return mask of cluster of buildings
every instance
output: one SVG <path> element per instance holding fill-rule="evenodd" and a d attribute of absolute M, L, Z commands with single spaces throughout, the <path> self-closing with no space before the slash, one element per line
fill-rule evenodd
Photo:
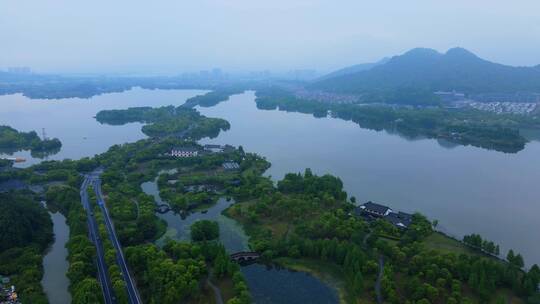
<path fill-rule="evenodd" d="M 208 144 L 203 146 L 203 149 L 199 149 L 195 147 L 178 147 L 171 149 L 170 156 L 180 158 L 185 158 L 196 157 L 200 155 L 230 152 L 235 150 L 234 146 L 228 145 L 218 145 Z M 240 169 L 240 165 L 236 162 L 232 161 L 225 161 L 222 165 L 223 169 L 227 171 L 236 171 Z"/>
<path fill-rule="evenodd" d="M 378 219 L 383 219 L 387 221 L 396 227 L 400 229 L 407 229 L 410 225 L 412 223 L 413 217 L 412 215 L 401 211 L 395 212 L 389 207 L 369 201 L 368 202 L 355 208 L 355 215 L 363 218 L 369 221 L 372 221 Z"/>
<path fill-rule="evenodd" d="M 348 94 L 341 94 L 329 92 L 300 89 L 294 91 L 294 96 L 300 99 L 312 100 L 324 103 L 341 104 L 351 104 L 360 102 L 360 97 L 356 95 Z"/>
<path fill-rule="evenodd" d="M 434 92 L 435 95 L 439 97 L 442 102 L 446 102 L 448 103 L 465 100 L 466 98 L 464 93 L 456 92 L 455 90 L 453 91 L 438 91 Z"/>
<path fill-rule="evenodd" d="M 196 157 L 200 155 L 216 153 L 221 153 L 234 151 L 236 149 L 230 145 L 220 145 L 208 144 L 203 146 L 203 150 L 195 147 L 176 147 L 171 149 L 170 156 L 183 158 L 192 157 Z"/>
<path fill-rule="evenodd" d="M 214 186 L 209 184 L 197 184 L 193 185 L 189 185 L 184 187 L 184 190 L 189 193 L 196 193 L 205 192 L 216 193 L 217 191 L 217 187 Z"/>
<path fill-rule="evenodd" d="M 14 286 L 8 286 L 10 279 L 6 277 L 0 275 L 0 304 L 22 304 L 19 300 Z"/>
<path fill-rule="evenodd" d="M 522 103 L 540 103 L 540 93 L 532 92 L 516 92 L 514 93 L 489 93 L 473 94 L 469 96 L 469 99 L 474 101 L 486 103 L 493 102 L 499 102 Z"/>
<path fill-rule="evenodd" d="M 223 169 L 227 171 L 235 171 L 240 169 L 240 165 L 236 162 L 231 161 L 227 161 L 222 164 Z"/>
<path fill-rule="evenodd" d="M 32 72 L 31 68 L 27 67 L 8 67 L 7 70 L 8 73 L 20 75 L 27 75 L 32 74 Z"/>
<path fill-rule="evenodd" d="M 195 157 L 199 155 L 199 149 L 198 149 L 194 147 L 180 147 L 178 148 L 172 148 L 170 154 L 170 156 L 176 157 L 183 158 Z"/>
<path fill-rule="evenodd" d="M 536 110 L 539 104 L 535 103 L 528 103 L 506 102 L 469 102 L 467 105 L 475 109 L 492 112 L 498 114 L 518 114 L 525 115 L 530 114 Z"/>
<path fill-rule="evenodd" d="M 479 110 L 486 111 L 498 114 L 516 114 L 525 115 L 533 113 L 537 109 L 540 102 L 540 93 L 520 93 L 506 94 L 502 93 L 498 94 L 478 94 L 466 96 L 464 93 L 453 91 L 438 91 L 433 93 L 439 97 L 441 101 L 447 104 L 449 108 L 457 108 L 470 107 Z"/>

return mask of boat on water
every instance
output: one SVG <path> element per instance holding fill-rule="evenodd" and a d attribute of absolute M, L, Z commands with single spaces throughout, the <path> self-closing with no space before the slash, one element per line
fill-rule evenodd
<path fill-rule="evenodd" d="M 3 158 L 6 160 L 12 161 L 18 163 L 27 161 L 25 160 L 27 159 L 20 157 L 9 157 L 7 158 Z"/>

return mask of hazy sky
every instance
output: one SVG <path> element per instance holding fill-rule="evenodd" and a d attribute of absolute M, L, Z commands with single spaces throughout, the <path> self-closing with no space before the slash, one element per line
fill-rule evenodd
<path fill-rule="evenodd" d="M 179 72 L 220 67 L 226 70 L 252 70 L 259 69 L 282 70 L 310 68 L 321 70 L 333 69 L 352 64 L 374 61 L 386 56 L 397 54 L 418 46 L 435 48 L 440 51 L 456 46 L 462 46 L 489 60 L 514 65 L 534 65 L 540 63 L 540 0 L 515 1 L 501 0 L 411 0 L 380 1 L 256 0 L 220 1 L 198 0 L 185 1 L 179 0 L 121 0 L 0 0 L 0 67 L 17 66 L 28 66 L 38 71 L 51 72 Z"/>

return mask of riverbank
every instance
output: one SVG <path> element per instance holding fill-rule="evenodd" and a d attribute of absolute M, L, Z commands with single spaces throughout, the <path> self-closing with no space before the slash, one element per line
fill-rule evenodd
<path fill-rule="evenodd" d="M 41 283 L 49 301 L 52 304 L 67 304 L 71 303 L 71 295 L 68 290 L 69 280 L 66 275 L 69 268 L 69 264 L 67 260 L 68 251 L 67 250 L 66 245 L 69 238 L 69 228 L 63 215 L 59 212 L 50 213 L 53 222 L 54 242 L 44 257 L 43 264 L 44 274 Z"/>
<path fill-rule="evenodd" d="M 306 258 L 296 259 L 283 257 L 272 260 L 277 264 L 288 269 L 307 273 L 317 278 L 336 291 L 339 299 L 339 303 L 352 303 L 354 298 L 348 291 L 346 287 L 345 278 L 341 268 L 333 263 L 329 263 L 318 260 Z"/>

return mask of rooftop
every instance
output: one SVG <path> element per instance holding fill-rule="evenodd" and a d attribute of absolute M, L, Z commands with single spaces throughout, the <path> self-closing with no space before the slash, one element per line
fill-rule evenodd
<path fill-rule="evenodd" d="M 403 228 L 407 228 L 412 222 L 412 216 L 413 215 L 402 212 L 398 212 L 398 213 L 391 212 L 384 218 L 392 224 L 398 227 Z"/>
<path fill-rule="evenodd" d="M 172 148 L 172 151 L 178 151 L 193 152 L 198 151 L 198 149 L 194 147 L 175 147 L 177 148 Z"/>
<path fill-rule="evenodd" d="M 203 146 L 205 147 L 203 148 L 208 149 L 219 149 L 223 147 L 221 145 L 211 144 L 207 144 Z"/>
<path fill-rule="evenodd" d="M 379 204 L 374 203 L 370 201 L 368 201 L 368 202 L 361 206 L 360 207 L 367 210 L 383 214 L 387 212 L 390 208 L 386 206 Z"/>
<path fill-rule="evenodd" d="M 234 162 L 224 162 L 223 164 L 223 168 L 228 170 L 232 170 L 239 169 L 240 167 L 240 165 L 238 163 Z"/>

